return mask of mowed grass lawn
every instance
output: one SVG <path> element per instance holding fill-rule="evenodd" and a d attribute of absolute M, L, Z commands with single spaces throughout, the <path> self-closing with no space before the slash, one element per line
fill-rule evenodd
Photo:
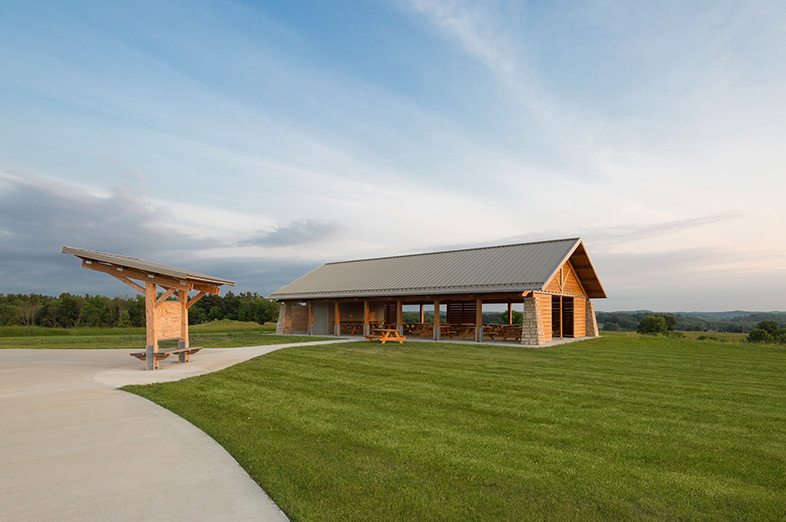
<path fill-rule="evenodd" d="M 786 349 L 677 339 L 615 337 L 541 349 L 421 343 L 379 345 L 363 342 L 284 349 L 216 373 L 177 382 L 124 388 L 159 403 L 195 424 L 224 446 L 293 520 L 330 521 L 363 520 L 785 520 L 786 508 Z"/>
<path fill-rule="evenodd" d="M 67 328 L 19 327 L 0 327 L 0 349 L 17 349 L 22 348 L 45 349 L 133 349 L 144 350 L 146 344 L 145 335 L 145 328 Z M 275 323 L 268 323 L 263 325 L 253 322 L 242 322 L 227 320 L 221 320 L 189 327 L 189 336 L 190 346 L 213 348 L 266 345 L 320 340 L 314 337 L 278 336 L 272 334 L 275 330 Z M 161 348 L 177 347 L 177 341 L 160 342 Z"/>

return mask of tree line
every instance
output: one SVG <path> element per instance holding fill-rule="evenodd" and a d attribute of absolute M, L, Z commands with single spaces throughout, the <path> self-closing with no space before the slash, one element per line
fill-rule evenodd
<path fill-rule="evenodd" d="M 139 327 L 145 325 L 145 301 L 142 295 L 109 298 L 101 295 L 73 295 L 69 293 L 63 293 L 56 297 L 37 294 L 0 294 L 0 326 L 35 326 L 64 328 L 81 326 L 98 327 Z M 189 324 L 198 324 L 215 320 L 227 319 L 262 323 L 278 320 L 279 303 L 264 298 L 256 293 L 246 292 L 235 294 L 229 290 L 224 296 L 205 295 L 189 309 Z"/>
<path fill-rule="evenodd" d="M 765 320 L 757 323 L 755 327 L 748 333 L 747 342 L 765 344 L 786 344 L 786 328 L 781 328 L 777 321 L 771 320 Z M 684 335 L 674 331 L 677 321 L 673 315 L 663 314 L 656 314 L 643 317 L 639 323 L 636 331 L 640 334 L 662 334 L 669 335 L 671 334 Z"/>
<path fill-rule="evenodd" d="M 682 331 L 717 332 L 747 333 L 756 328 L 761 321 L 774 321 L 779 324 L 786 325 L 786 313 L 769 313 L 757 312 L 737 315 L 726 318 L 716 319 L 707 316 L 711 314 L 667 314 L 674 318 L 673 330 Z M 607 331 L 636 331 L 642 319 L 649 316 L 658 315 L 650 311 L 638 311 L 634 312 L 597 312 L 596 317 L 601 329 Z"/>

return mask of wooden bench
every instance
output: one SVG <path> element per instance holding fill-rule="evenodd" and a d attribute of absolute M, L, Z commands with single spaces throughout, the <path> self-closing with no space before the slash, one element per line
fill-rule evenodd
<path fill-rule="evenodd" d="M 373 329 L 371 334 L 365 336 L 368 341 L 376 340 L 380 340 L 383 345 L 388 341 L 398 341 L 401 345 L 406 338 L 406 337 L 400 335 L 398 329 Z"/>
<path fill-rule="evenodd" d="M 498 334 L 503 341 L 512 340 L 519 341 L 521 340 L 522 326 L 518 324 L 512 325 L 504 325 L 500 327 Z"/>
<path fill-rule="evenodd" d="M 416 323 L 408 325 L 409 333 L 415 336 L 427 338 L 432 338 L 434 329 L 432 323 Z M 405 327 L 405 332 L 407 331 L 407 327 Z"/>
<path fill-rule="evenodd" d="M 340 327 L 345 331 L 347 335 L 357 335 L 363 331 L 364 326 L 362 322 L 358 321 L 349 321 L 345 322 L 341 322 Z"/>
<path fill-rule="evenodd" d="M 157 368 L 157 363 L 159 360 L 163 360 L 167 358 L 171 355 L 178 354 L 178 362 L 188 362 L 189 358 L 189 355 L 193 354 L 201 350 L 201 347 L 189 347 L 187 348 L 176 348 L 164 350 L 159 350 L 154 356 Z M 133 352 L 128 355 L 135 357 L 142 361 L 146 361 L 147 355 L 146 350 L 142 352 Z"/>

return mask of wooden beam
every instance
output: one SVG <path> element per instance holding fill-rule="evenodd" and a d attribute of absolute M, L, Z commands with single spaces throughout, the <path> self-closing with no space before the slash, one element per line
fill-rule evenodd
<path fill-rule="evenodd" d="M 340 336 L 340 303 L 336 301 L 335 306 L 335 334 L 336 336 Z"/>
<path fill-rule="evenodd" d="M 312 331 L 313 331 L 314 314 L 313 309 L 313 304 L 310 300 L 307 303 L 308 322 L 307 327 L 307 331 L 308 335 L 313 335 Z"/>
<path fill-rule="evenodd" d="M 575 268 L 570 261 L 567 262 L 569 269 L 569 270 L 573 271 L 575 277 L 578 283 L 579 287 L 581 291 L 585 297 L 589 295 L 586 290 L 581 280 L 578 273 Z"/>
<path fill-rule="evenodd" d="M 146 282 L 151 281 L 160 286 L 167 288 L 184 289 L 188 291 L 196 290 L 205 292 L 214 295 L 219 295 L 221 287 L 205 283 L 199 283 L 156 274 L 147 273 L 139 270 L 87 260 L 83 259 L 82 267 L 88 269 L 112 275 Z"/>
<path fill-rule="evenodd" d="M 369 323 L 370 315 L 370 308 L 368 300 L 363 302 L 364 307 L 363 318 L 363 335 L 366 336 L 370 335 L 370 327 Z"/>
<path fill-rule="evenodd" d="M 206 293 L 213 295 L 220 295 L 220 288 L 219 286 L 197 283 L 189 283 L 189 291 L 193 290 L 197 290 L 201 292 L 203 291 Z"/>
<path fill-rule="evenodd" d="M 482 342 L 483 338 L 482 335 L 483 331 L 482 318 L 482 299 L 477 297 L 476 302 L 475 330 L 475 338 L 476 342 Z"/>
<path fill-rule="evenodd" d="M 403 335 L 403 303 L 401 299 L 396 300 L 396 327 L 398 331 L 399 335 Z"/>
<path fill-rule="evenodd" d="M 178 299 L 180 306 L 180 339 L 178 348 L 189 348 L 188 315 L 188 293 L 184 290 L 178 290 Z"/>
<path fill-rule="evenodd" d="M 158 307 L 164 302 L 178 290 L 171 288 L 169 288 L 164 294 L 156 300 L 155 306 Z"/>
<path fill-rule="evenodd" d="M 145 293 L 145 288 L 140 285 L 134 282 L 129 279 L 117 274 L 111 274 L 112 276 L 136 290 L 143 294 Z"/>
<path fill-rule="evenodd" d="M 512 325 L 513 323 L 513 314 L 512 303 L 510 300 L 507 305 L 508 317 L 509 323 L 507 324 Z"/>
<path fill-rule="evenodd" d="M 436 340 L 440 340 L 440 302 L 437 298 L 434 302 L 434 323 L 433 321 L 434 326 L 433 339 Z"/>
<path fill-rule="evenodd" d="M 127 278 L 134 279 L 146 282 L 152 282 L 160 286 L 167 288 L 187 288 L 186 282 L 168 276 L 164 276 L 153 274 L 149 274 L 137 270 L 99 263 L 94 261 L 91 263 L 87 263 L 87 260 L 83 260 L 82 267 L 88 269 L 116 276 L 121 276 Z M 123 270 L 118 270 L 119 267 Z"/>
<path fill-rule="evenodd" d="M 158 368 L 158 361 L 155 355 L 158 351 L 158 345 L 156 325 L 155 303 L 156 299 L 156 284 L 149 280 L 145 285 L 146 324 L 146 358 L 148 370 L 153 370 Z"/>
<path fill-rule="evenodd" d="M 197 302 L 205 295 L 206 295 L 206 292 L 202 291 L 190 300 L 187 304 L 187 309 L 194 305 Z"/>
<path fill-rule="evenodd" d="M 563 298 L 561 294 L 559 297 L 559 306 L 560 328 L 560 339 L 564 338 L 563 337 Z"/>

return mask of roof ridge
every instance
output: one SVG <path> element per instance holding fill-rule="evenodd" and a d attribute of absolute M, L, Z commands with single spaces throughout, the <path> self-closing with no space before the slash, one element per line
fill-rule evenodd
<path fill-rule="evenodd" d="M 332 265 L 336 265 L 353 263 L 389 259 L 396 259 L 412 257 L 425 256 L 448 253 L 464 252 L 482 250 L 489 250 L 497 248 L 505 248 L 519 246 L 571 241 L 580 241 L 581 237 L 568 238 L 545 240 L 521 243 L 517 243 L 501 245 L 494 245 L 483 247 L 478 247 L 450 250 L 444 250 L 432 252 L 426 252 L 369 258 L 342 261 L 338 261 L 326 263 L 322 266 Z"/>

